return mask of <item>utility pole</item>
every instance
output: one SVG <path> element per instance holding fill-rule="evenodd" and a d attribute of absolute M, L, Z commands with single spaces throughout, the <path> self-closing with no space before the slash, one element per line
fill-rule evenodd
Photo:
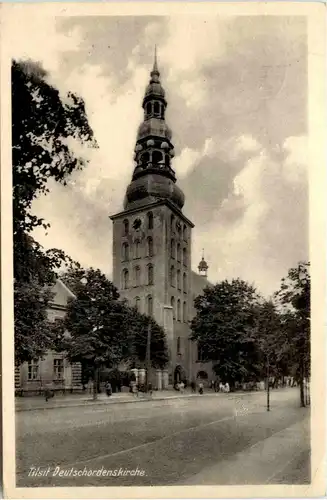
<path fill-rule="evenodd" d="M 267 411 L 270 411 L 270 391 L 269 380 L 270 376 L 269 369 L 269 354 L 267 354 Z"/>
<path fill-rule="evenodd" d="M 149 375 L 151 364 L 151 323 L 149 319 L 147 337 L 146 356 L 146 385 L 145 389 L 146 393 L 148 392 L 149 380 Z"/>

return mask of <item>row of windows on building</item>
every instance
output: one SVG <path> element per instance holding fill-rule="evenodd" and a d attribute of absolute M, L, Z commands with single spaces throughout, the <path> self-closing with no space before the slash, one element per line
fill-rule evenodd
<path fill-rule="evenodd" d="M 141 286 L 143 284 L 149 285 L 153 285 L 154 281 L 154 268 L 152 264 L 148 264 L 146 267 L 146 282 L 142 283 L 141 267 L 137 266 L 133 268 L 133 276 L 131 282 L 128 269 L 123 269 L 122 274 L 122 289 L 127 289 L 134 286 L 135 287 Z"/>
<path fill-rule="evenodd" d="M 179 299 L 175 300 L 175 297 L 171 296 L 171 305 L 173 313 L 173 319 L 182 322 L 188 322 L 187 311 L 187 304 L 185 301 L 183 302 Z M 151 295 L 148 295 L 145 300 L 146 304 L 145 313 L 152 317 L 153 314 L 153 299 Z M 136 296 L 134 304 L 136 308 L 139 312 L 143 312 L 141 298 Z"/>
<path fill-rule="evenodd" d="M 40 369 L 39 360 L 33 360 L 28 363 L 28 380 L 39 380 L 40 378 Z M 53 378 L 57 380 L 63 379 L 64 371 L 64 362 L 62 358 L 55 358 L 53 361 Z"/>
<path fill-rule="evenodd" d="M 132 250 L 130 253 L 130 247 L 128 243 L 124 242 L 122 246 L 122 262 L 129 261 L 132 256 L 133 259 L 137 259 L 142 257 L 142 253 L 143 248 L 141 244 L 140 240 L 136 240 L 133 244 Z M 180 243 L 176 243 L 172 238 L 170 246 L 170 254 L 172 259 L 182 262 L 184 266 L 188 266 L 187 257 L 187 251 L 186 246 L 182 248 Z M 148 237 L 146 241 L 146 251 L 145 255 L 152 258 L 154 254 L 153 241 L 152 237 Z"/>
<path fill-rule="evenodd" d="M 172 233 L 177 233 L 175 234 L 186 241 L 188 236 L 187 227 L 185 224 L 183 224 L 172 214 L 170 218 L 170 228 Z M 152 212 L 148 212 L 146 216 L 146 229 L 151 230 L 154 228 L 154 217 Z M 126 236 L 130 233 L 130 223 L 128 219 L 124 219 L 123 224 L 123 235 Z"/>
<path fill-rule="evenodd" d="M 128 269 L 123 269 L 122 274 L 122 289 L 127 289 L 131 287 L 137 287 L 143 285 L 154 285 L 154 267 L 151 263 L 146 266 L 146 278 L 144 283 L 142 280 L 141 266 L 135 266 L 133 269 L 133 273 L 132 280 L 130 280 L 130 274 Z M 174 266 L 171 266 L 170 273 L 170 285 L 178 290 L 183 291 L 186 295 L 187 291 L 187 275 L 184 271 L 183 275 L 180 269 L 176 271 Z"/>

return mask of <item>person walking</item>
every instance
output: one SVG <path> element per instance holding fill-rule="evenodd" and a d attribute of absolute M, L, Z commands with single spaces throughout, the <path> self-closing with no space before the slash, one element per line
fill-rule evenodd
<path fill-rule="evenodd" d="M 199 385 L 199 394 L 203 394 L 204 391 L 203 388 L 204 387 L 202 382 L 200 382 Z"/>
<path fill-rule="evenodd" d="M 230 387 L 228 382 L 226 382 L 225 387 L 225 392 L 228 393 L 230 392 Z"/>
<path fill-rule="evenodd" d="M 112 387 L 110 382 L 108 381 L 107 380 L 105 387 L 107 396 L 110 397 L 112 394 Z"/>
<path fill-rule="evenodd" d="M 179 389 L 182 395 L 183 393 L 184 395 L 184 391 L 185 385 L 183 381 L 179 384 Z"/>

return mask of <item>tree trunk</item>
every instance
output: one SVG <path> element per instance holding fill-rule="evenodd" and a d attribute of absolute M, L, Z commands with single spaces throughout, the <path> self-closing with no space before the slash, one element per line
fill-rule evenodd
<path fill-rule="evenodd" d="M 304 374 L 303 359 L 301 359 L 300 366 L 300 405 L 301 407 L 305 407 L 304 388 Z"/>
<path fill-rule="evenodd" d="M 93 388 L 93 400 L 95 400 L 97 399 L 98 391 L 98 366 L 94 367 Z"/>

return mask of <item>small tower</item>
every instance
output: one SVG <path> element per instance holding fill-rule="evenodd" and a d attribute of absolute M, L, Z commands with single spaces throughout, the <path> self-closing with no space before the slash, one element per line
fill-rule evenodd
<path fill-rule="evenodd" d="M 207 275 L 208 267 L 209 267 L 207 263 L 204 259 L 204 250 L 203 248 L 202 258 L 200 262 L 198 267 L 199 275 L 204 276 L 202 277 L 207 277 Z"/>

